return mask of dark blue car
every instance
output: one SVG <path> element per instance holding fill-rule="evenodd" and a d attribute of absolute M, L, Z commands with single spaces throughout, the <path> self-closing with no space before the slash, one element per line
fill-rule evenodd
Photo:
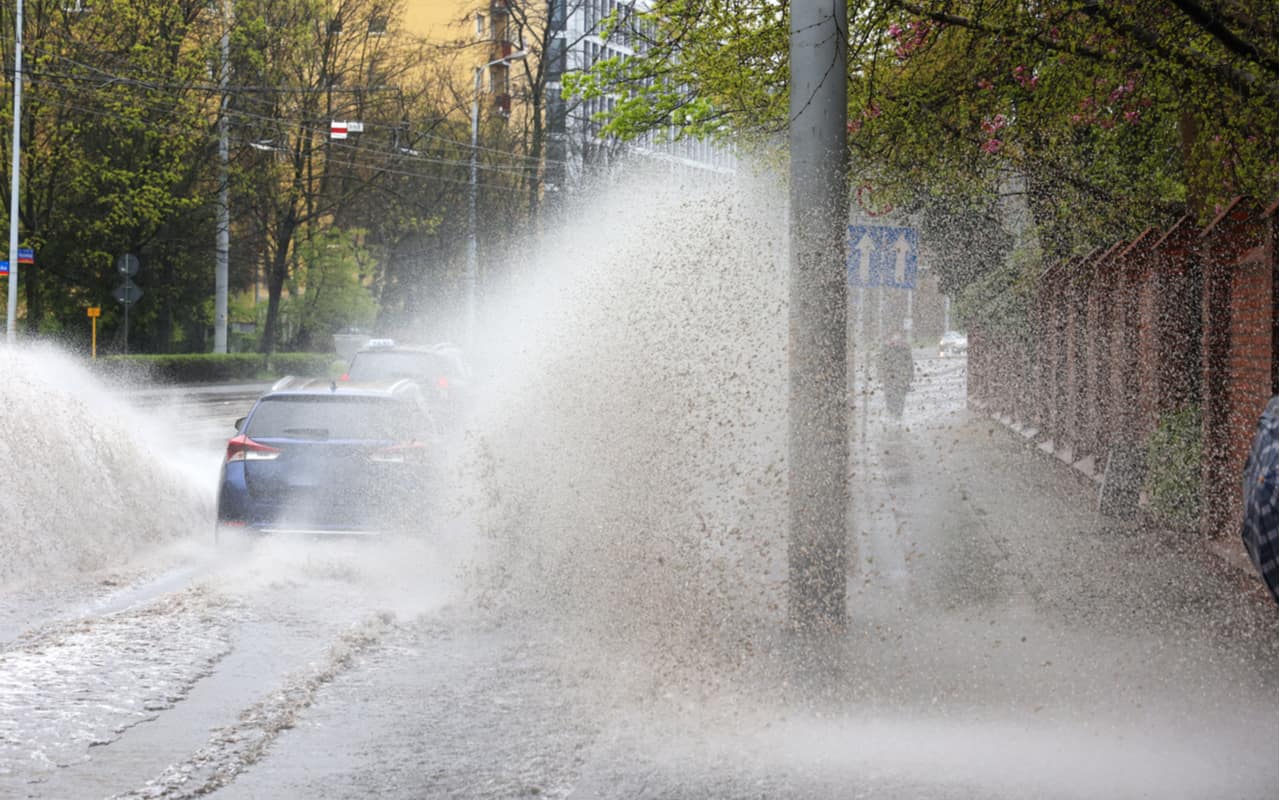
<path fill-rule="evenodd" d="M 220 478 L 217 508 L 218 536 L 232 529 L 252 533 L 360 534 L 413 530 L 427 524 L 433 466 L 441 434 L 417 383 L 407 380 L 372 383 L 343 383 L 285 378 L 257 401 L 248 415 L 237 423 L 237 435 L 228 442 Z"/>

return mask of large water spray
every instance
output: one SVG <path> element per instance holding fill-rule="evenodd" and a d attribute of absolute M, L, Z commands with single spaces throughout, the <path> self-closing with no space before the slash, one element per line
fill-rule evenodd
<path fill-rule="evenodd" d="M 482 530 L 492 538 L 492 560 L 514 605 L 527 608 L 623 659 L 634 656 L 660 671 L 712 661 L 738 662 L 752 650 L 757 632 L 780 627 L 785 612 L 786 550 L 786 253 L 784 199 L 775 182 L 746 177 L 691 186 L 661 175 L 614 185 L 565 213 L 563 227 L 515 258 L 509 294 L 490 298 L 479 355 L 485 374 L 481 402 L 471 431 L 469 468 Z M 724 670 L 681 670 L 711 676 Z"/>
<path fill-rule="evenodd" d="M 5 411 L 0 416 L 0 510 L 0 583 L 23 579 L 38 579 L 61 571 L 93 569 L 118 565 L 145 548 L 210 529 L 215 474 L 200 480 L 176 442 L 164 435 L 155 422 L 132 409 L 73 358 L 48 347 L 0 347 L 0 374 L 5 375 Z"/>

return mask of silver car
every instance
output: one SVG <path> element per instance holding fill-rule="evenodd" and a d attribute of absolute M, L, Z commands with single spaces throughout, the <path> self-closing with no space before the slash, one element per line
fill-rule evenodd
<path fill-rule="evenodd" d="M 939 349 L 938 354 L 940 358 L 955 357 L 962 357 L 967 355 L 967 335 L 956 331 L 948 331 L 944 333 L 939 342 Z"/>

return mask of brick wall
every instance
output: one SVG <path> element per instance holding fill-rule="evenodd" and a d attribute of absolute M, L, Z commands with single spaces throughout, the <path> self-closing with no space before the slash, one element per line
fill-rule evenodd
<path fill-rule="evenodd" d="M 970 401 L 1035 432 L 1041 446 L 1099 479 L 1109 457 L 1120 448 L 1142 447 L 1162 416 L 1190 405 L 1200 405 L 1203 419 L 1202 512 L 1200 529 L 1208 536 L 1233 535 L 1240 513 L 1240 476 L 1259 412 L 1277 389 L 1277 297 L 1276 208 L 1238 200 L 1202 228 L 1186 217 L 1166 231 L 1149 229 L 1136 238 L 1049 266 L 1042 273 L 1030 318 L 1033 348 L 1012 347 L 978 329 L 970 332 Z"/>
<path fill-rule="evenodd" d="M 1275 208 L 1271 210 L 1272 223 L 1265 228 L 1263 242 L 1241 254 L 1231 271 L 1227 365 L 1226 426 L 1230 432 L 1252 432 L 1259 416 L 1269 399 L 1277 391 L 1276 352 L 1277 312 L 1275 234 Z M 1242 472 L 1250 442 L 1248 436 L 1236 435 L 1226 439 L 1226 474 L 1228 481 Z M 1238 518 L 1242 491 L 1229 492 L 1230 505 L 1224 510 L 1228 519 Z"/>
<path fill-rule="evenodd" d="M 1223 211 L 1200 235 L 1200 262 L 1203 266 L 1201 353 L 1202 361 L 1200 396 L 1204 416 L 1201 531 L 1210 536 L 1223 535 L 1238 524 L 1241 500 L 1241 474 L 1258 416 L 1274 391 L 1276 362 L 1275 339 L 1275 206 L 1264 213 L 1253 204 L 1239 200 Z"/>

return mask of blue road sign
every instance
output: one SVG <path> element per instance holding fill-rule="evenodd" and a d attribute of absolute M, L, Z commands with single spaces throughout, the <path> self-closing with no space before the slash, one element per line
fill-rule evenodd
<path fill-rule="evenodd" d="M 34 264 L 34 251 L 30 248 L 18 248 L 18 264 Z M 7 259 L 0 260 L 0 275 L 7 275 L 9 272 L 9 263 Z"/>
<path fill-rule="evenodd" d="M 869 287 L 886 286 L 905 289 L 915 289 L 918 264 L 919 238 L 917 229 L 908 227 L 849 225 L 848 230 L 848 259 L 847 264 L 849 285 L 853 287 Z"/>

